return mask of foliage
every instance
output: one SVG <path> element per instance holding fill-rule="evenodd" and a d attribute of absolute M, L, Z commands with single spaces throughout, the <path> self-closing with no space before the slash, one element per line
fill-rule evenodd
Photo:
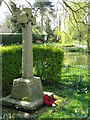
<path fill-rule="evenodd" d="M 57 27 L 53 32 L 53 33 L 56 38 L 56 40 L 60 42 L 61 43 L 62 43 L 61 39 L 62 35 L 62 32 L 60 27 Z"/>
<path fill-rule="evenodd" d="M 63 65 L 62 70 L 61 78 L 62 76 L 61 82 L 65 83 L 63 84 L 68 84 L 72 85 L 72 83 L 74 83 L 76 87 L 75 81 L 77 77 L 77 85 L 79 81 L 80 83 L 80 77 L 79 79 L 80 75 L 82 79 L 81 82 L 81 84 L 85 85 L 83 86 L 85 87 L 88 81 L 88 68 L 84 66 L 84 68 L 82 64 L 82 66 L 78 66 L 76 65 L 72 67 L 70 66 L 72 65 L 67 65 L 64 67 Z M 65 62 L 65 61 L 64 60 L 64 62 Z M 68 81 L 68 79 L 69 79 L 69 80 Z"/>
<path fill-rule="evenodd" d="M 66 28 L 65 32 L 67 33 L 68 36 L 69 35 L 72 40 L 74 40 L 74 39 L 78 41 L 79 41 L 80 45 L 85 39 L 87 42 L 88 48 L 89 50 L 89 33 L 88 35 L 89 31 L 88 33 L 89 30 L 88 30 L 90 26 L 89 24 L 89 20 L 86 19 L 89 18 L 89 12 L 88 14 L 89 10 L 88 11 L 89 7 L 89 2 L 85 0 L 79 1 L 81 0 L 75 1 L 77 0 L 69 1 L 66 0 L 66 1 L 63 0 L 63 7 L 65 11 L 64 22 Z M 64 35 L 65 39 L 68 39 L 66 38 L 68 37 Z M 61 4 L 60 0 L 59 3 Z M 70 40 L 69 38 L 68 41 Z"/>
<path fill-rule="evenodd" d="M 47 18 L 45 24 L 46 25 L 45 32 L 47 33 L 48 37 L 49 40 L 50 38 L 50 34 L 51 36 L 53 32 L 52 31 L 50 23 L 51 22 L 49 18 Z"/>
<path fill-rule="evenodd" d="M 1 33 L 0 35 L 2 36 L 2 40 L 1 38 L 2 42 L 1 40 L 2 45 L 7 46 L 7 45 L 18 44 L 22 44 L 22 34 L 20 33 Z M 44 36 L 42 35 L 40 35 L 40 31 L 36 28 L 34 28 L 33 27 L 32 32 L 33 43 L 36 43 L 36 40 L 41 40 L 43 43 L 44 39 Z"/>
<path fill-rule="evenodd" d="M 67 31 L 66 32 L 68 36 L 73 40 L 76 40 L 79 41 L 80 44 L 81 44 L 81 42 L 83 42 L 83 40 L 88 39 L 86 37 L 87 36 L 87 26 L 81 23 L 78 23 L 78 26 L 77 26 L 77 23 L 75 23 L 74 19 L 71 17 L 72 18 L 66 19 L 66 26 L 67 26 Z M 83 13 L 80 13 L 80 14 L 84 20 L 85 19 L 83 18 Z M 73 22 L 73 24 L 71 22 L 70 19 L 72 19 Z M 65 39 L 67 36 L 65 36 Z M 78 18 L 79 19 L 79 17 Z M 73 24 L 74 24 L 74 25 Z M 77 28 L 78 27 L 78 28 Z"/>
<path fill-rule="evenodd" d="M 77 80 L 81 81 L 80 80 L 80 76 L 82 77 L 82 81 L 81 84 L 89 86 L 89 82 L 88 79 L 89 79 L 87 74 L 88 70 L 87 67 L 83 66 L 78 66 L 77 68 L 76 64 L 73 68 L 71 65 L 68 65 L 64 67 L 63 66 L 62 71 L 60 83 L 57 82 L 53 84 L 53 82 L 51 83 L 47 81 L 42 81 L 44 91 L 46 91 L 53 92 L 54 94 L 55 99 L 57 99 L 58 105 L 54 107 L 52 106 L 48 108 L 47 109 L 40 117 L 42 120 L 42 118 L 45 119 L 50 119 L 48 118 L 54 119 L 52 118 L 59 119 L 68 119 L 66 118 L 71 119 L 89 119 L 87 118 L 88 116 L 88 104 L 89 96 L 88 92 L 81 92 L 78 94 L 75 90 L 73 86 L 72 88 L 72 82 L 75 82 L 75 76 L 77 76 Z M 43 53 L 41 48 L 43 47 L 41 46 L 34 46 L 34 49 L 38 47 L 40 47 L 41 53 Z M 9 87 L 8 87 L 6 93 L 11 88 Z M 15 112 L 14 114 L 12 110 L 12 116 L 16 114 Z M 55 44 L 51 47 L 56 47 L 54 46 L 58 44 Z M 38 53 L 37 54 L 35 53 L 36 57 L 38 54 Z M 22 46 L 17 46 L 21 49 L 20 47 Z M 8 79 L 12 81 L 14 81 L 10 79 L 10 78 Z M 41 55 L 38 56 L 40 57 L 43 55 L 39 56 Z M 6 75 L 6 73 L 3 74 Z M 44 48 L 45 50 L 45 45 Z M 19 60 L 20 61 L 21 57 Z M 48 46 L 50 46 L 49 44 Z M 3 87 L 5 87 L 4 85 Z M 37 52 L 36 50 L 35 51 Z"/>
<path fill-rule="evenodd" d="M 86 49 L 79 47 L 72 47 L 67 49 L 69 50 L 67 51 L 72 52 L 87 52 L 88 51 L 86 47 Z"/>
<path fill-rule="evenodd" d="M 43 27 L 44 17 L 48 15 L 48 12 L 50 17 L 50 15 L 54 16 L 53 15 L 54 10 L 53 12 L 54 8 L 53 10 L 54 5 L 52 5 L 52 2 L 46 2 L 48 1 L 44 2 L 39 2 L 36 0 L 34 4 L 35 11 L 39 11 L 39 12 L 41 16 L 41 30 L 43 35 L 43 32 L 44 28 Z"/>
<path fill-rule="evenodd" d="M 34 66 L 34 73 L 36 76 L 40 76 L 40 78 L 48 81 L 60 81 L 61 68 L 63 60 L 64 54 L 64 52 L 60 49 L 55 48 L 50 46 L 35 46 L 34 44 L 33 48 L 33 52 Z M 2 47 L 2 78 L 3 84 L 7 85 L 13 81 L 13 79 L 20 77 L 21 77 L 21 66 L 22 62 L 21 61 L 22 57 L 22 53 L 21 52 L 22 48 L 21 45 L 11 45 L 13 46 Z"/>
<path fill-rule="evenodd" d="M 16 46 L 18 45 L 14 45 L 12 46 L 2 47 L 2 80 L 3 84 L 7 86 L 7 85 L 13 81 L 13 79 L 14 79 L 21 76 L 21 63 L 22 65 L 21 58 L 22 54 L 21 53 L 21 45 Z"/>
<path fill-rule="evenodd" d="M 72 83 L 72 85 L 74 89 L 77 93 L 86 92 L 87 92 L 87 87 L 85 83 L 85 80 L 84 82 L 82 76 L 78 76 L 80 77 L 76 76 L 72 79 L 74 79 Z"/>
<path fill-rule="evenodd" d="M 88 116 L 88 94 L 86 93 L 82 93 L 78 94 L 75 92 L 74 92 L 72 87 L 67 84 L 68 85 L 63 84 L 63 81 L 61 84 L 57 84 L 59 83 L 52 85 L 53 84 L 43 83 L 43 87 L 45 91 L 52 91 L 54 93 L 54 97 L 56 101 L 54 102 L 57 103 L 57 102 L 59 103 L 55 105 L 57 106 L 52 107 L 54 106 L 52 106 L 48 108 L 47 109 L 40 117 L 42 119 L 50 119 L 48 118 L 55 119 L 53 118 L 58 119 L 77 119 L 75 118 L 80 119 L 86 119 Z M 68 81 L 70 80 L 68 77 Z"/>
<path fill-rule="evenodd" d="M 64 56 L 64 52 L 59 48 L 54 47 L 47 45 L 49 46 L 45 46 L 43 45 L 41 46 L 35 46 L 33 50 L 35 52 L 33 53 L 34 59 L 34 65 L 35 75 L 40 76 L 41 79 L 47 80 L 52 82 L 53 81 L 60 81 L 61 69 L 63 61 Z"/>
<path fill-rule="evenodd" d="M 21 44 L 22 42 L 22 34 L 18 33 L 1 33 L 0 35 L 2 35 L 2 44 L 5 45 L 17 44 Z"/>
<path fill-rule="evenodd" d="M 76 117 L 79 118 L 84 118 L 84 119 L 88 118 L 88 110 L 86 111 L 82 110 L 78 109 L 80 110 L 75 109 Z"/>
<path fill-rule="evenodd" d="M 34 26 L 32 29 L 32 31 L 33 43 L 36 43 L 36 40 L 42 40 L 40 41 L 44 42 L 44 37 L 41 33 L 40 27 L 38 26 Z"/>
<path fill-rule="evenodd" d="M 22 29 L 20 23 L 18 23 L 18 16 L 19 15 L 15 14 L 19 12 L 20 15 L 20 8 L 18 7 L 17 6 L 12 0 L 10 0 L 10 4 L 9 7 L 11 11 L 12 15 L 7 18 L 7 23 L 8 25 L 11 29 L 13 33 L 15 32 L 19 33 L 17 32 L 21 33 L 22 31 Z"/>
<path fill-rule="evenodd" d="M 88 99 L 89 101 L 88 94 L 88 90 L 86 89 L 87 90 L 83 89 L 88 87 L 89 81 L 88 74 L 87 74 L 88 72 L 87 67 L 83 66 L 77 66 L 79 67 L 75 66 L 73 67 L 70 65 L 66 65 L 68 66 L 62 67 L 62 69 L 61 80 L 59 84 L 58 83 L 54 84 L 43 83 L 43 87 L 45 91 L 53 92 L 55 95 L 53 96 L 57 95 L 59 97 L 54 97 L 58 100 L 54 103 L 58 103 L 57 104 L 54 108 L 53 106 L 47 109 L 41 116 L 41 118 L 46 119 L 47 117 L 47 119 L 51 118 L 51 119 L 55 118 L 57 119 L 59 118 L 64 119 L 62 118 L 67 119 L 67 118 L 70 119 L 82 119 L 80 118 L 84 119 L 88 118 Z M 77 85 L 78 83 L 78 89 L 81 89 L 82 92 L 78 91 L 76 91 Z M 75 82 L 75 78 L 77 77 L 77 84 Z M 73 84 L 75 86 L 72 86 L 72 82 Z M 80 82 L 81 80 L 81 84 Z M 80 83 L 80 87 L 79 85 Z"/>

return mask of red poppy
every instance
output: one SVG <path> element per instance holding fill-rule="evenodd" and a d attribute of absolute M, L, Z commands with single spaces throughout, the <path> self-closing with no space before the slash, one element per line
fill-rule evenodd
<path fill-rule="evenodd" d="M 54 102 L 53 98 L 49 96 L 47 94 L 43 96 L 43 99 L 45 103 L 49 106 L 51 106 Z"/>

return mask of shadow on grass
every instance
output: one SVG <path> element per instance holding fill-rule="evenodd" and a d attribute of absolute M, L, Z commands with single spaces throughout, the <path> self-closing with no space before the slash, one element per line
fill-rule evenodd
<path fill-rule="evenodd" d="M 45 82 L 41 82 L 43 83 L 43 88 L 45 91 L 49 91 L 55 93 L 53 94 L 57 95 L 61 98 L 63 98 L 63 107 L 62 105 L 60 106 L 62 107 L 58 107 L 52 108 L 54 107 L 48 108 L 48 109 L 42 116 L 41 114 L 41 118 L 62 118 L 60 119 L 65 118 L 65 119 L 67 118 L 69 119 L 74 118 L 76 120 L 77 118 L 79 119 L 84 118 L 82 119 L 86 119 L 85 116 L 85 115 L 88 116 L 87 112 L 88 108 L 88 93 L 80 93 L 78 94 L 70 84 L 60 83 L 53 83 L 53 84 Z M 59 103 L 61 104 L 62 104 L 62 103 Z"/>
<path fill-rule="evenodd" d="M 65 99 L 65 100 L 69 100 L 69 99 L 73 100 L 77 100 L 80 101 L 81 105 L 82 103 L 83 108 L 85 108 L 85 110 L 88 106 L 88 92 L 84 93 L 86 92 L 78 93 L 76 92 L 72 86 L 73 85 L 69 85 L 64 83 L 52 83 L 54 84 L 44 82 L 42 83 L 43 85 L 43 89 L 46 91 L 53 92 L 54 94 L 59 96 Z M 87 83 L 88 85 L 88 82 Z"/>

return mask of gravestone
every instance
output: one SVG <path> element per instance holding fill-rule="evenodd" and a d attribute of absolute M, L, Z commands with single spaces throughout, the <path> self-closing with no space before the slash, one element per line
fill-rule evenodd
<path fill-rule="evenodd" d="M 32 10 L 29 8 L 24 8 L 21 13 L 19 17 L 19 22 L 22 26 L 22 47 L 23 45 L 22 50 L 22 78 L 15 79 L 13 82 L 13 86 L 12 88 L 11 95 L 8 96 L 2 99 L 3 103 L 2 101 L 3 105 L 4 106 L 8 106 L 12 107 L 12 106 L 16 107 L 16 105 L 18 109 L 23 109 L 24 111 L 28 111 L 32 110 L 30 111 L 37 109 L 37 107 L 39 107 L 43 104 L 43 100 L 42 98 L 43 94 L 43 90 L 40 78 L 38 77 L 33 76 L 33 56 L 32 39 L 32 25 L 35 25 L 36 23 L 36 19 L 32 14 Z"/>

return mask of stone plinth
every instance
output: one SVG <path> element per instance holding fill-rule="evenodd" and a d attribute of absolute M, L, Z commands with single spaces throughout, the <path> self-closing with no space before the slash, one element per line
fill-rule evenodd
<path fill-rule="evenodd" d="M 42 99 L 37 99 L 31 102 L 25 101 L 25 99 L 23 100 L 19 100 L 12 98 L 11 99 L 11 95 L 8 96 L 1 99 L 0 100 L 1 102 L 2 100 L 2 104 L 4 107 L 11 108 L 12 108 L 26 112 L 30 112 L 28 113 L 32 112 L 31 113 L 35 112 L 35 110 L 41 110 L 44 106 L 43 103 Z M 48 92 L 44 91 L 43 94 L 46 94 L 54 98 L 54 94 L 52 92 Z M 40 107 L 41 109 L 39 109 Z"/>
<path fill-rule="evenodd" d="M 38 109 L 43 105 L 43 103 L 42 99 L 36 99 L 32 102 L 25 101 L 23 100 L 19 100 L 11 98 L 11 95 L 8 96 L 3 98 L 2 101 L 2 105 L 5 107 L 12 108 L 23 111 L 28 112 L 33 112 Z"/>
<path fill-rule="evenodd" d="M 41 81 L 39 77 L 32 77 L 34 78 L 26 79 L 20 78 L 16 79 L 13 81 L 13 85 L 11 94 L 11 98 L 13 98 L 18 100 L 22 100 L 31 101 L 29 102 L 34 101 L 37 99 L 42 99 L 43 93 L 43 91 Z"/>
<path fill-rule="evenodd" d="M 13 108 L 24 111 L 31 112 L 35 111 L 37 109 L 42 106 L 43 102 L 43 90 L 40 78 L 38 77 L 33 77 L 29 79 L 27 79 L 19 78 L 14 80 L 13 83 L 12 92 L 11 90 L 11 95 L 10 95 L 6 97 L 2 98 L 2 104 L 3 106 Z"/>

